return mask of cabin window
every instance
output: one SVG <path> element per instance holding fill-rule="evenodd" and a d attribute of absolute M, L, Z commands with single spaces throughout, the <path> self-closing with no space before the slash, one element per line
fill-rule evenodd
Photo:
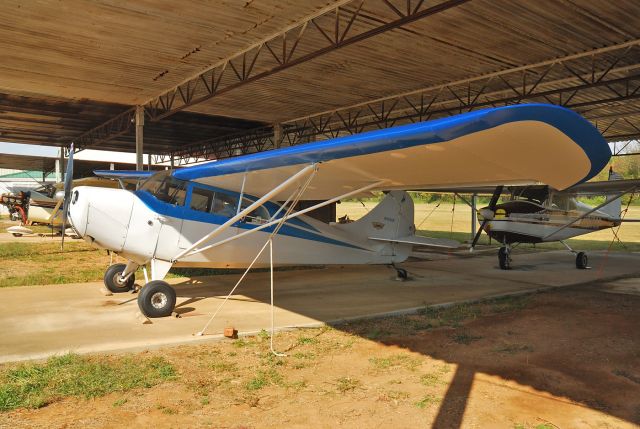
<path fill-rule="evenodd" d="M 170 175 L 170 171 L 166 171 L 164 172 L 156 173 L 143 183 L 140 189 L 148 192 L 155 196 L 158 200 L 175 205 L 184 205 L 186 194 L 186 186 L 187 182 L 179 179 L 177 179 Z"/>
<path fill-rule="evenodd" d="M 251 212 L 245 217 L 245 221 L 252 223 L 257 223 L 261 224 L 265 223 L 270 219 L 270 215 L 268 211 L 264 206 L 260 206 Z M 250 206 L 254 202 L 243 197 L 243 201 L 241 206 L 241 210 L 243 210 Z"/>
<path fill-rule="evenodd" d="M 215 193 L 213 191 L 197 187 L 193 187 L 191 196 L 190 207 L 191 209 L 208 213 L 211 211 L 213 205 L 214 197 Z"/>
<path fill-rule="evenodd" d="M 212 213 L 227 217 L 232 217 L 236 214 L 238 198 L 228 194 L 216 192 L 215 197 L 213 201 L 213 206 L 210 213 Z"/>

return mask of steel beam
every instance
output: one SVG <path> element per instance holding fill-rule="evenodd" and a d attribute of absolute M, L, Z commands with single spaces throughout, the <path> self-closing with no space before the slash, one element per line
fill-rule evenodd
<path fill-rule="evenodd" d="M 144 163 L 143 156 L 144 150 L 143 146 L 144 117 L 144 110 L 142 106 L 136 106 L 135 110 L 135 114 L 136 146 L 136 170 L 141 171 L 144 169 Z"/>
<path fill-rule="evenodd" d="M 243 154 L 277 148 L 282 144 L 293 145 L 407 123 L 430 119 L 474 110 L 479 108 L 535 101 L 560 105 L 587 113 L 592 106 L 606 106 L 612 103 L 640 98 L 640 39 L 629 42 L 501 71 L 398 95 L 327 112 L 283 122 L 281 136 L 276 139 L 273 127 L 266 127 L 226 137 L 205 140 L 185 147 L 176 153 L 180 164 L 230 157 L 238 153 Z M 620 138 L 615 127 L 608 130 L 600 129 L 608 139 Z M 597 115 L 589 118 L 597 122 Z"/>
<path fill-rule="evenodd" d="M 245 51 L 225 60 L 150 101 L 145 106 L 150 118 L 155 121 L 234 89 L 314 59 L 326 54 L 427 17 L 447 10 L 465 3 L 470 0 L 443 0 L 438 2 L 419 0 L 406 0 L 406 11 L 400 11 L 387 0 L 355 0 L 340 5 L 274 36 Z M 370 6 L 385 9 L 396 18 L 389 21 L 376 23 L 366 18 L 365 9 Z"/>

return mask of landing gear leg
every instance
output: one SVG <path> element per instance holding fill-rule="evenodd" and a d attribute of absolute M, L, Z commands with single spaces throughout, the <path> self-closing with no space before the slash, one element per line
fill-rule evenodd
<path fill-rule="evenodd" d="M 579 269 L 588 269 L 588 257 L 586 253 L 584 252 L 577 252 L 569 246 L 566 242 L 562 241 L 560 241 L 567 249 L 567 250 L 576 255 L 576 261 L 575 259 L 576 268 Z"/>
<path fill-rule="evenodd" d="M 509 246 L 505 244 L 499 249 L 498 253 L 498 257 L 500 269 L 504 270 L 508 270 L 511 269 L 511 262 L 512 260 L 510 256 L 511 250 Z"/>

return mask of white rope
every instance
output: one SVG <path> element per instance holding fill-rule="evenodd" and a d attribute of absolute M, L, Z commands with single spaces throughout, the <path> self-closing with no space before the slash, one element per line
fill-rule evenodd
<path fill-rule="evenodd" d="M 255 263 L 262 254 L 267 246 L 270 245 L 270 266 L 271 288 L 271 334 L 270 347 L 273 354 L 277 356 L 287 356 L 283 354 L 276 352 L 273 347 L 273 338 L 275 329 L 274 316 L 274 303 L 273 292 L 274 288 L 273 273 L 273 259 L 272 242 L 273 238 L 279 231 L 284 224 L 305 191 L 311 182 L 317 171 L 317 167 L 308 178 L 303 185 L 298 187 L 294 192 L 295 197 L 278 224 L 277 224 L 265 243 L 237 282 L 219 306 L 201 331 L 195 335 L 202 336 L 220 311 L 244 279 Z M 290 201 L 291 197 L 286 200 Z"/>

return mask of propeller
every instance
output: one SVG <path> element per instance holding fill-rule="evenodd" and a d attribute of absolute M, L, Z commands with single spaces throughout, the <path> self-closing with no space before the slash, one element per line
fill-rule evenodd
<path fill-rule="evenodd" d="M 74 147 L 73 142 L 70 147 L 69 153 L 69 157 L 67 163 L 65 171 L 64 186 L 64 196 L 62 208 L 62 233 L 61 250 L 64 250 L 64 243 L 67 220 L 67 216 L 70 198 L 71 194 L 71 190 L 73 178 L 73 161 Z"/>
<path fill-rule="evenodd" d="M 484 229 L 487 222 L 492 219 L 495 212 L 496 205 L 501 194 L 503 189 L 503 185 L 501 185 L 496 187 L 489 204 L 487 208 L 480 211 L 480 212 L 483 217 L 483 221 L 474 238 L 469 249 L 473 251 Z"/>

